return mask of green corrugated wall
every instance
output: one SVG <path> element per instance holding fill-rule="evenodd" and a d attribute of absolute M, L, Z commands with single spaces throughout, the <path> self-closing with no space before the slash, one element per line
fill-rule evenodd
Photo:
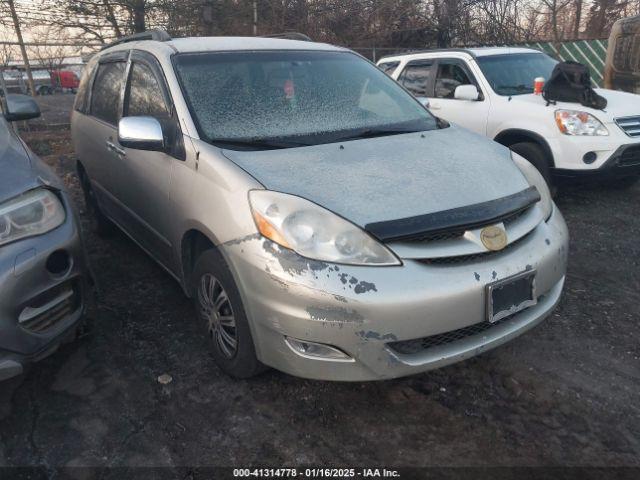
<path fill-rule="evenodd" d="M 592 81 L 596 86 L 603 86 L 603 76 L 608 40 L 581 40 L 576 41 L 561 42 L 560 47 L 556 49 L 553 43 L 549 42 L 535 42 L 522 44 L 518 46 L 525 46 L 542 50 L 551 55 L 564 61 L 575 61 L 585 65 L 590 69 Z"/>

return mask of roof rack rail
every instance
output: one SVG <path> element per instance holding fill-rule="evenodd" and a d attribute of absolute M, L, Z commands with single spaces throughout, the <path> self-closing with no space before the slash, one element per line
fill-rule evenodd
<path fill-rule="evenodd" d="M 148 40 L 164 42 L 172 40 L 172 38 L 165 30 L 161 29 L 152 29 L 144 32 L 133 34 L 128 36 L 122 37 L 102 47 L 101 50 L 102 50 L 118 45 L 130 42 Z"/>
<path fill-rule="evenodd" d="M 312 42 L 314 41 L 308 36 L 304 34 L 297 32 L 283 32 L 285 33 L 280 33 L 261 36 L 264 38 L 273 38 L 293 40 Z"/>

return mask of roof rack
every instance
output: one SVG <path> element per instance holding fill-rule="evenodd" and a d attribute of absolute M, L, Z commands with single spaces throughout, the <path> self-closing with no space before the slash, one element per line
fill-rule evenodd
<path fill-rule="evenodd" d="M 172 38 L 165 30 L 161 29 L 152 29 L 147 31 L 119 38 L 113 42 L 106 45 L 101 48 L 102 50 L 118 45 L 131 42 L 138 41 L 148 40 L 164 42 L 172 40 Z"/>
<path fill-rule="evenodd" d="M 280 33 L 261 36 L 264 38 L 273 38 L 293 40 L 312 42 L 314 41 L 308 36 L 304 34 L 297 32 L 283 32 L 285 33 Z"/>

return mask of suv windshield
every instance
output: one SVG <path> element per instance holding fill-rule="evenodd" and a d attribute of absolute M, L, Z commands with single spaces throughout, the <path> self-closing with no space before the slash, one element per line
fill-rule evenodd
<path fill-rule="evenodd" d="M 181 54 L 174 57 L 174 63 L 183 91 L 201 136 L 204 140 L 225 148 L 244 149 L 284 148 L 345 140 L 428 130 L 438 128 L 435 118 L 395 82 L 373 65 L 356 55 L 345 52 L 279 51 Z"/>
<path fill-rule="evenodd" d="M 498 94 L 504 96 L 510 96 L 531 93 L 533 92 L 535 77 L 542 77 L 548 81 L 553 69 L 558 62 L 547 55 L 542 53 L 524 53 L 486 56 L 477 58 L 477 63 L 494 91 Z"/>

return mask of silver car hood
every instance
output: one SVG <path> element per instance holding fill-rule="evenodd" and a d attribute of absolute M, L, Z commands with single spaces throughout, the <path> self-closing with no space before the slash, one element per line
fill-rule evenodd
<path fill-rule="evenodd" d="M 223 150 L 224 155 L 250 174 L 268 189 L 298 195 L 314 202 L 350 220 L 361 227 L 373 222 L 379 222 L 427 214 L 494 200 L 519 192 L 529 187 L 528 183 L 512 160 L 508 149 L 481 136 L 456 126 L 426 132 L 381 137 L 307 147 L 260 151 Z"/>
<path fill-rule="evenodd" d="M 46 185 L 61 189 L 62 185 L 60 181 L 49 168 L 30 151 L 10 129 L 4 121 L 4 125 L 0 125 L 0 203 L 17 196 L 31 189 Z"/>

